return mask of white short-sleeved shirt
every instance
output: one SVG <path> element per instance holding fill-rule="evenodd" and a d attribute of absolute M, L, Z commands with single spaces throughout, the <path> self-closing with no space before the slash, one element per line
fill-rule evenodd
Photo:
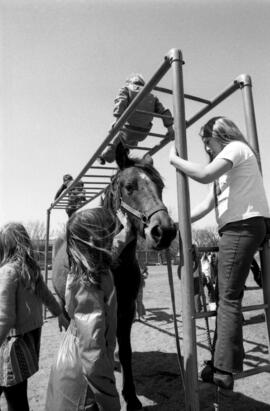
<path fill-rule="evenodd" d="M 270 217 L 269 208 L 262 179 L 256 158 L 249 146 L 242 142 L 238 141 L 234 141 L 225 146 L 224 149 L 215 157 L 231 161 L 233 165 L 231 170 L 220 177 L 216 182 L 216 196 L 217 200 L 216 213 L 216 217 L 219 229 L 228 223 L 232 222 L 260 216 L 265 217 Z"/>

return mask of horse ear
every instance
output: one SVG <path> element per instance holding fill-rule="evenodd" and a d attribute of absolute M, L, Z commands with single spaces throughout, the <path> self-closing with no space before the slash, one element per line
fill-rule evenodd
<path fill-rule="evenodd" d="M 146 164 L 151 164 L 149 165 L 153 166 L 153 159 L 147 152 L 143 157 L 143 162 Z"/>
<path fill-rule="evenodd" d="M 119 142 L 116 147 L 115 154 L 116 164 L 117 162 L 118 167 L 122 170 L 134 164 L 134 163 L 128 156 L 128 152 L 129 150 L 121 143 L 123 142 Z"/>

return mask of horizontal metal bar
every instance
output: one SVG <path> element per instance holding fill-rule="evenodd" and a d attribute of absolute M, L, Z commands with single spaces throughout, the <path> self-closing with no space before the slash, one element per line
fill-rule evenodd
<path fill-rule="evenodd" d="M 116 171 L 119 169 L 115 167 L 99 166 L 90 166 L 89 169 L 95 169 L 110 170 Z M 87 176 L 86 174 L 85 176 Z"/>
<path fill-rule="evenodd" d="M 150 151 L 151 149 L 151 147 L 147 147 L 137 146 L 133 147 L 135 146 L 126 145 L 126 147 L 131 148 L 134 150 L 139 150 Z"/>
<path fill-rule="evenodd" d="M 220 94 L 211 101 L 207 107 L 205 107 L 198 112 L 186 122 L 186 127 L 188 128 L 189 127 L 206 114 L 210 111 L 216 106 L 223 101 L 232 94 L 238 89 L 240 88 L 240 87 L 239 83 L 235 82 L 227 88 Z"/>
<path fill-rule="evenodd" d="M 173 94 L 172 90 L 170 89 L 158 86 L 156 86 L 152 89 L 154 90 L 162 92 L 169 94 Z"/>
<path fill-rule="evenodd" d="M 95 187 L 93 186 L 88 188 L 88 190 L 101 190 L 105 189 L 109 184 L 107 184 L 106 187 L 102 186 L 103 187 Z M 88 192 L 90 191 L 86 191 Z"/>
<path fill-rule="evenodd" d="M 259 310 L 263 309 L 268 308 L 268 304 L 256 304 L 258 305 L 246 306 L 242 307 L 242 312 L 246 312 Z"/>
<path fill-rule="evenodd" d="M 99 184 L 108 184 L 108 182 L 98 181 L 86 181 L 85 183 L 86 185 Z"/>
<path fill-rule="evenodd" d="M 255 311 L 263 309 L 268 308 L 268 304 L 256 304 L 258 305 L 246 306 L 242 307 L 241 310 L 243 312 Z M 197 313 L 193 316 L 193 319 L 198 319 L 203 318 L 216 316 L 216 311 L 209 311 L 205 312 Z"/>
<path fill-rule="evenodd" d="M 88 194 L 91 195 L 93 194 L 94 195 L 98 193 L 98 191 L 89 191 Z M 101 189 L 99 190 L 103 191 L 105 190 Z"/>
<path fill-rule="evenodd" d="M 104 178 L 102 177 L 110 178 L 113 176 L 111 175 L 104 175 L 100 174 L 96 175 L 87 175 L 89 174 L 85 175 L 84 176 L 85 179 L 86 177 L 89 178 L 93 177 L 98 178 Z"/>
<path fill-rule="evenodd" d="M 169 119 L 167 120 L 172 119 L 173 121 L 173 117 L 172 116 L 164 115 L 148 111 L 139 109 L 136 109 L 136 112 L 143 114 L 151 115 L 151 116 L 164 119 Z"/>
<path fill-rule="evenodd" d="M 188 94 L 184 94 L 184 98 L 195 101 L 200 102 L 205 104 L 209 104 L 211 103 L 210 100 L 209 100 L 199 97 Z M 165 88 L 157 86 L 153 89 L 155 90 L 169 94 L 173 95 L 173 91 L 170 89 Z"/>
<path fill-rule="evenodd" d="M 165 138 L 166 136 L 166 135 L 155 133 L 148 133 L 148 136 L 153 137 Z"/>
<path fill-rule="evenodd" d="M 265 372 L 270 372 L 270 364 L 266 364 L 268 365 L 254 367 L 250 369 L 246 370 L 245 370 L 240 373 L 235 374 L 234 379 L 236 380 L 250 376 Z"/>

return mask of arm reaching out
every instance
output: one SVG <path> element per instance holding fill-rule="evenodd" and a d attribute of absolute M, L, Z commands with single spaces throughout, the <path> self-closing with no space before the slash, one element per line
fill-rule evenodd
<path fill-rule="evenodd" d="M 210 164 L 204 165 L 192 162 L 179 157 L 174 144 L 173 144 L 170 151 L 169 160 L 172 165 L 179 170 L 194 180 L 204 184 L 207 184 L 212 182 L 219 177 L 229 171 L 232 167 L 232 162 L 226 159 L 220 158 L 214 159 Z"/>
<path fill-rule="evenodd" d="M 200 203 L 195 206 L 191 211 L 191 223 L 192 223 L 202 218 L 206 215 L 211 211 L 213 210 L 214 206 L 214 192 L 212 188 L 204 200 Z"/>

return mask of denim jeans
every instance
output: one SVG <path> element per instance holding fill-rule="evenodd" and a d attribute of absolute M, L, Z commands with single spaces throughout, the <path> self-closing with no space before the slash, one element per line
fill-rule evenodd
<path fill-rule="evenodd" d="M 241 305 L 244 292 L 244 287 L 250 268 L 253 257 L 259 247 L 265 238 L 266 230 L 265 222 L 262 216 L 245 220 L 229 223 L 220 230 L 219 256 L 218 267 L 218 296 L 216 327 L 216 340 L 214 356 L 214 366 L 219 369 L 228 372 L 234 373 L 241 372 L 243 368 L 244 351 L 243 346 L 242 320 Z"/>

